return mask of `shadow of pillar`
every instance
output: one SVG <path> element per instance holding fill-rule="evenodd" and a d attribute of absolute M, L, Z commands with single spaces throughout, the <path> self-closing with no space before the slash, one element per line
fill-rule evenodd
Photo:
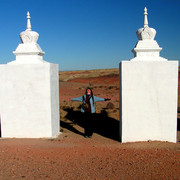
<path fill-rule="evenodd" d="M 0 118 L 0 137 L 2 137 L 1 130 L 2 132 L 1 127 L 1 115 Z"/>
<path fill-rule="evenodd" d="M 97 113 L 93 115 L 92 124 L 93 128 L 93 132 L 103 136 L 114 140 L 119 141 L 119 121 L 113 118 L 109 117 L 106 111 L 102 109 L 101 113 Z M 79 126 L 83 128 L 85 128 L 85 120 L 83 114 L 79 111 L 74 111 L 73 108 L 64 108 L 63 111 L 64 109 L 67 113 L 68 114 L 64 117 L 67 119 L 71 121 L 73 123 L 61 122 L 61 125 L 63 125 L 63 127 L 68 129 L 69 130 L 78 134 L 79 134 L 83 135 L 71 126 L 73 125 L 72 123 L 77 124 Z"/>
<path fill-rule="evenodd" d="M 122 77 L 121 66 L 121 62 L 119 65 L 119 121 L 120 119 L 119 126 L 119 141 L 122 142 Z"/>

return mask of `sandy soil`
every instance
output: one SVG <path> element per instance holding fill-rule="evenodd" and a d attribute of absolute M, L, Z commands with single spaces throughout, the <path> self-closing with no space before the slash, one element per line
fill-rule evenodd
<path fill-rule="evenodd" d="M 60 104 L 61 126 L 60 130 L 62 134 L 56 138 L 44 139 L 0 139 L 0 179 L 87 179 L 141 179 L 180 179 L 180 124 L 178 123 L 178 135 L 177 139 L 178 143 L 158 142 L 147 142 L 127 143 L 121 144 L 118 140 L 119 102 L 118 73 L 117 69 L 110 70 L 66 72 L 60 72 Z M 83 120 L 79 111 L 79 107 L 80 103 L 68 101 L 70 98 L 80 96 L 83 94 L 87 86 L 93 87 L 93 91 L 96 96 L 111 98 L 111 102 L 102 102 L 96 104 L 97 114 L 94 121 L 94 133 L 91 139 L 84 138 L 84 127 Z M 178 121 L 180 117 L 178 113 Z"/>

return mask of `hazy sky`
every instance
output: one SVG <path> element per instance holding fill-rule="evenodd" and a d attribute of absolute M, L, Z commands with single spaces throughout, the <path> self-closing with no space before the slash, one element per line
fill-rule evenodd
<path fill-rule="evenodd" d="M 118 68 L 120 60 L 127 60 L 133 58 L 133 53 L 131 52 L 138 40 L 136 35 L 136 31 L 143 26 L 144 12 L 144 7 L 146 6 L 148 10 L 148 15 L 149 27 L 153 27 L 157 32 L 155 39 L 163 49 L 160 54 L 163 57 L 172 60 L 180 60 L 180 0 L 27 0 L 0 0 L 0 63 L 3 64 L 15 59 L 15 55 L 12 53 L 17 47 L 20 42 L 19 34 L 26 29 L 26 15 L 29 10 L 31 17 L 32 30 L 38 32 L 40 36 L 39 37 L 38 43 L 44 52 L 45 52 L 44 59 L 50 62 L 59 64 L 60 70 L 100 69 L 103 68 Z"/>

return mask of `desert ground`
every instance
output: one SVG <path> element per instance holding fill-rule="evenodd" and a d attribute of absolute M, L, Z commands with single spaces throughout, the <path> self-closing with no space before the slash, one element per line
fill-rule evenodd
<path fill-rule="evenodd" d="M 60 130 L 61 134 L 57 138 L 41 139 L 8 139 L 4 138 L 0 139 L 0 179 L 58 179 L 83 179 L 95 180 L 138 179 L 180 179 L 180 123 L 178 121 L 177 137 L 177 143 L 162 142 L 154 141 L 130 143 L 120 143 L 118 134 L 119 110 L 119 76 L 118 69 L 110 69 L 106 70 L 96 70 L 59 72 L 60 90 L 60 113 L 61 125 Z M 78 97 L 83 95 L 87 86 L 92 87 L 95 96 L 107 98 L 111 98 L 111 101 L 101 102 L 96 103 L 96 109 L 97 113 L 93 120 L 94 128 L 94 132 L 92 138 L 84 138 L 84 122 L 80 112 L 80 103 L 70 101 L 71 98 Z M 179 112 L 177 122 L 180 117 Z"/>

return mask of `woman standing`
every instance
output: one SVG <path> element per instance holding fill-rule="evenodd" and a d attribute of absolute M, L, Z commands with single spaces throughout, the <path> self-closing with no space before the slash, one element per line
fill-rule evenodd
<path fill-rule="evenodd" d="M 92 124 L 93 119 L 93 115 L 96 111 L 95 110 L 95 102 L 104 101 L 111 100 L 106 98 L 101 98 L 94 96 L 91 88 L 87 88 L 85 93 L 86 94 L 82 96 L 77 98 L 73 98 L 70 100 L 75 101 L 81 101 L 83 103 L 81 107 L 81 111 L 84 115 L 85 127 L 84 126 L 85 130 L 85 136 L 86 138 L 90 138 L 92 136 L 93 132 L 93 122 Z"/>

